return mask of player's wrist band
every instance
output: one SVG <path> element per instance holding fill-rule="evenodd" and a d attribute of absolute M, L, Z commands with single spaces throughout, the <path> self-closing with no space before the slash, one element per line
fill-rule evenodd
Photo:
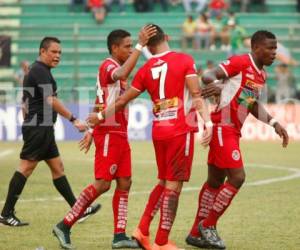
<path fill-rule="evenodd" d="M 141 44 L 137 43 L 135 47 L 135 49 L 141 52 L 143 48 L 143 46 Z"/>
<path fill-rule="evenodd" d="M 274 127 L 275 123 L 277 123 L 277 120 L 274 118 L 273 118 L 269 121 L 269 125 L 273 127 Z"/>
<path fill-rule="evenodd" d="M 69 121 L 73 123 L 77 118 L 72 114 L 71 115 L 71 116 L 69 120 Z"/>
<path fill-rule="evenodd" d="M 102 112 L 101 111 L 97 113 L 97 116 L 100 121 L 104 120 L 104 118 Z"/>
<path fill-rule="evenodd" d="M 207 121 L 206 123 L 205 121 L 205 126 L 206 128 L 210 128 L 214 126 L 213 125 L 212 121 Z"/>

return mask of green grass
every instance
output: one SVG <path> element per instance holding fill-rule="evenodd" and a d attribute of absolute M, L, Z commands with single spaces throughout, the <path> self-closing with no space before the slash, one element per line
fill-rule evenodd
<path fill-rule="evenodd" d="M 249 186 L 257 181 L 272 178 L 278 178 L 294 174 L 287 168 L 297 168 L 300 172 L 299 153 L 300 143 L 292 142 L 287 149 L 282 149 L 279 142 L 242 142 L 242 148 L 247 175 L 247 183 L 236 197 L 228 210 L 220 220 L 218 225 L 219 231 L 229 250 L 295 250 L 300 249 L 300 201 L 299 197 L 300 179 L 294 179 L 257 186 Z M 60 220 L 69 209 L 65 201 L 59 200 L 59 196 L 52 184 L 49 170 L 43 162 L 38 167 L 30 178 L 16 207 L 17 215 L 24 220 L 30 222 L 30 226 L 21 228 L 0 227 L 0 250 L 32 250 L 42 246 L 48 250 L 59 249 L 57 240 L 51 234 L 52 226 Z M 148 142 L 132 142 L 133 177 L 132 191 L 143 193 L 130 195 L 129 206 L 128 227 L 127 232 L 130 234 L 137 224 L 146 203 L 148 195 L 144 194 L 156 183 L 156 169 L 152 144 Z M 193 249 L 185 244 L 184 240 L 192 224 L 197 207 L 198 191 L 206 177 L 206 159 L 207 151 L 196 145 L 193 170 L 191 180 L 184 185 L 194 189 L 182 192 L 176 220 L 170 238 L 185 249 Z M 111 201 L 112 190 L 108 194 L 97 199 L 103 206 L 99 213 L 82 224 L 75 226 L 72 231 L 73 244 L 79 249 L 89 250 L 98 249 L 106 250 L 110 248 L 113 227 Z M 62 157 L 64 161 L 65 171 L 76 195 L 93 180 L 93 150 L 86 156 L 79 151 L 75 142 L 64 142 L 59 144 Z M 2 208 L 10 179 L 18 164 L 19 151 L 22 145 L 18 143 L 0 143 L 0 152 L 11 149 L 13 153 L 5 157 L 0 158 L 0 207 Z M 157 217 L 151 228 L 153 238 L 156 232 L 157 222 Z M 262 168 L 261 165 L 281 166 L 285 169 Z M 40 201 L 34 199 L 45 199 Z M 249 163 L 257 165 L 253 166 Z"/>

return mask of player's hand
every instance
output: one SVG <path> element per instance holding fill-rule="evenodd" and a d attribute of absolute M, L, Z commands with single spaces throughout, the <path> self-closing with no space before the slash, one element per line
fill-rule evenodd
<path fill-rule="evenodd" d="M 221 94 L 222 89 L 220 85 L 218 84 L 213 83 L 209 83 L 209 84 L 205 86 L 202 90 L 201 95 L 204 98 L 206 98 L 214 96 L 220 96 Z"/>
<path fill-rule="evenodd" d="M 92 127 L 100 123 L 101 122 L 98 117 L 98 113 L 92 112 L 94 113 L 90 113 L 87 118 L 86 121 L 88 124 L 88 125 Z"/>
<path fill-rule="evenodd" d="M 80 151 L 83 151 L 84 150 L 85 155 L 89 150 L 92 143 L 93 138 L 91 133 L 87 131 L 84 134 L 83 138 L 79 141 L 79 145 Z"/>
<path fill-rule="evenodd" d="M 203 132 L 202 138 L 201 138 L 200 142 L 203 147 L 207 147 L 210 143 L 212 136 L 213 128 L 211 127 L 207 127 L 209 128 L 205 128 Z"/>
<path fill-rule="evenodd" d="M 156 35 L 157 30 L 155 29 L 157 28 L 151 25 L 147 25 L 143 27 L 140 31 L 138 35 L 138 43 L 143 46 L 145 46 L 150 38 L 154 36 L 155 35 Z"/>
<path fill-rule="evenodd" d="M 73 124 L 77 129 L 79 132 L 85 132 L 83 131 L 87 130 L 87 124 L 84 122 L 78 119 L 76 119 L 73 123 Z"/>
<path fill-rule="evenodd" d="M 282 145 L 283 147 L 287 147 L 287 146 L 289 142 L 289 137 L 287 132 L 277 121 L 274 125 L 275 131 L 282 139 Z"/>

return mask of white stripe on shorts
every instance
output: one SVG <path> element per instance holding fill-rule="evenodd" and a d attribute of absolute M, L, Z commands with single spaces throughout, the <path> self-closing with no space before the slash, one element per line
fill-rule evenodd
<path fill-rule="evenodd" d="M 222 148 L 223 147 L 223 143 L 222 132 L 222 127 L 218 127 L 217 129 L 219 129 L 217 131 L 219 144 Z"/>
<path fill-rule="evenodd" d="M 103 157 L 104 155 L 106 157 L 108 155 L 108 151 L 109 139 L 109 134 L 106 134 L 104 140 Z"/>
<path fill-rule="evenodd" d="M 186 138 L 185 152 L 185 156 L 188 156 L 189 155 L 190 143 L 190 139 L 191 133 L 187 133 Z"/>

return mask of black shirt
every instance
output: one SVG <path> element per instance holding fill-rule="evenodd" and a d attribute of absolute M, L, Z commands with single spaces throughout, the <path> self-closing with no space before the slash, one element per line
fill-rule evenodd
<path fill-rule="evenodd" d="M 38 126 L 39 125 L 47 126 L 51 126 L 55 123 L 57 118 L 57 114 L 47 102 L 47 96 L 56 96 L 57 86 L 56 82 L 54 79 L 48 66 L 40 61 L 35 61 L 30 67 L 29 73 L 24 77 L 23 86 L 23 102 L 25 105 L 25 114 L 24 125 Z"/>

